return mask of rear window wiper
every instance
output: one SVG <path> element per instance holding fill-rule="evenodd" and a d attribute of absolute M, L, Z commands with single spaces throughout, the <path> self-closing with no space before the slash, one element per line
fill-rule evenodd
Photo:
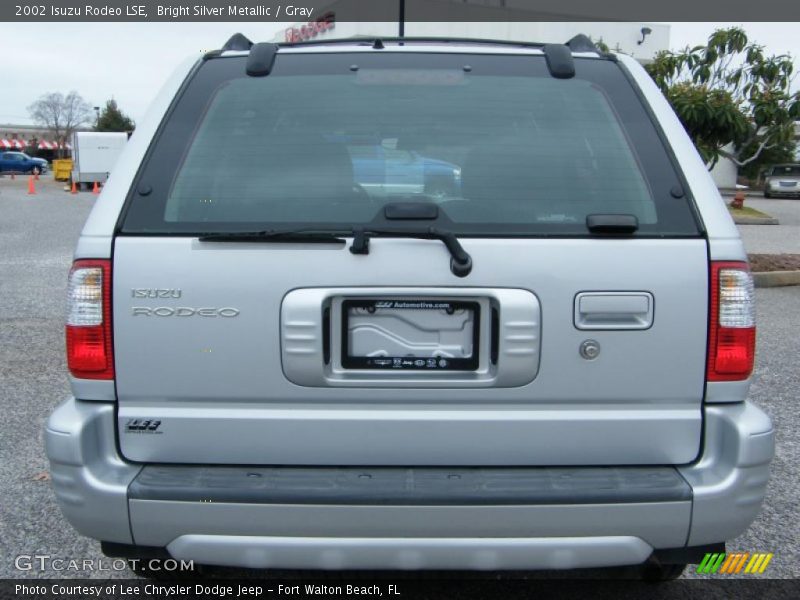
<path fill-rule="evenodd" d="M 426 228 L 408 228 L 404 229 L 382 228 L 354 228 L 352 233 L 354 237 L 350 250 L 353 254 L 369 254 L 369 237 L 399 237 L 425 239 L 436 239 L 442 241 L 451 255 L 450 268 L 452 273 L 459 277 L 466 277 L 471 271 L 473 266 L 471 257 L 462 246 L 454 233 L 433 227 Z"/>
<path fill-rule="evenodd" d="M 345 240 L 332 232 L 300 230 L 265 230 L 261 231 L 225 232 L 199 234 L 199 240 L 205 242 L 256 242 L 279 243 L 329 243 L 344 244 Z"/>
<path fill-rule="evenodd" d="M 200 242 L 253 242 L 276 243 L 332 243 L 343 244 L 347 242 L 339 235 L 352 235 L 354 239 L 350 249 L 353 254 L 369 254 L 369 237 L 398 237 L 441 240 L 451 255 L 450 269 L 458 277 L 466 277 L 472 271 L 472 259 L 452 232 L 432 227 L 426 228 L 354 228 L 350 230 L 333 231 L 295 230 L 274 230 L 206 233 L 198 235 Z"/>

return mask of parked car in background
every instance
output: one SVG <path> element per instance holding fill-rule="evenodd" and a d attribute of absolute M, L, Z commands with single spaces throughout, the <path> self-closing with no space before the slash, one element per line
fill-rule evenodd
<path fill-rule="evenodd" d="M 25 153 L 16 151 L 14 152 L 5 152 L 0 155 L 0 172 L 26 173 L 37 174 L 48 172 L 48 162 L 44 159 L 31 157 Z"/>
<path fill-rule="evenodd" d="M 800 164 L 793 163 L 791 164 L 782 164 L 773 166 L 768 172 L 765 183 L 764 192 L 765 198 L 780 197 L 800 197 Z"/>
<path fill-rule="evenodd" d="M 397 140 L 386 140 L 382 143 L 371 145 L 347 145 L 353 164 L 354 180 L 372 196 L 383 197 L 423 194 L 436 199 L 460 195 L 460 186 L 461 170 L 459 166 L 446 161 L 421 155 L 416 151 L 403 150 L 392 146 L 391 142 Z"/>

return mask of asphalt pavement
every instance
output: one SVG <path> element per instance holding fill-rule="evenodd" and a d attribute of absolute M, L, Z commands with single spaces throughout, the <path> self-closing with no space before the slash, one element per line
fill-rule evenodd
<path fill-rule="evenodd" d="M 745 201 L 745 205 L 765 213 L 778 219 L 780 225 L 740 225 L 739 228 L 746 246 L 748 253 L 789 253 L 800 254 L 800 199 L 770 199 L 748 197 Z"/>
<path fill-rule="evenodd" d="M 69 394 L 64 361 L 63 321 L 66 277 L 79 230 L 97 197 L 85 192 L 72 196 L 47 177 L 40 180 L 37 195 L 27 196 L 26 178 L 0 178 L 0 409 L 2 416 L 0 444 L 0 577 L 92 577 L 129 576 L 127 572 L 21 571 L 14 568 L 16 556 L 41 554 L 67 559 L 100 558 L 99 544 L 77 534 L 63 519 L 51 491 L 42 441 L 42 428 L 51 409 Z M 800 575 L 800 510 L 797 503 L 800 478 L 800 411 L 798 407 L 800 339 L 800 287 L 757 289 L 759 329 L 757 363 L 751 397 L 771 415 L 777 429 L 777 454 L 763 512 L 747 532 L 729 543 L 729 550 L 773 552 L 775 556 L 768 570 L 769 577 L 796 578 Z M 800 201 L 770 201 L 781 209 L 770 211 L 782 220 L 800 222 Z"/>

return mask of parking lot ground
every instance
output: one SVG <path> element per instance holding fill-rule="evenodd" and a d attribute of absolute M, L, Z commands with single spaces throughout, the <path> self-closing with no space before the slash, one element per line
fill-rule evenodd
<path fill-rule="evenodd" d="M 0 441 L 0 577 L 130 577 L 128 572 L 15 570 L 14 557 L 25 554 L 43 554 L 67 560 L 100 559 L 99 544 L 79 535 L 65 522 L 57 506 L 47 478 L 47 464 L 42 444 L 42 427 L 52 408 L 69 393 L 64 361 L 63 321 L 66 278 L 77 236 L 92 205 L 104 199 L 85 192 L 72 196 L 46 176 L 39 181 L 36 196 L 27 195 L 27 180 L 0 178 L 0 409 L 3 419 Z M 729 550 L 771 552 L 775 555 L 764 577 L 800 578 L 800 510 L 797 499 L 800 486 L 800 411 L 798 407 L 800 339 L 800 287 L 757 289 L 759 327 L 757 363 L 751 397 L 770 414 L 777 429 L 777 454 L 763 512 L 748 531 L 729 543 Z M 451 596 L 470 597 L 468 581 Z M 731 588 L 730 597 L 744 597 Z"/>
<path fill-rule="evenodd" d="M 766 254 L 789 253 L 800 253 L 800 199 L 777 199 L 747 198 L 744 204 L 778 219 L 780 225 L 740 225 L 739 228 L 748 253 L 762 253 Z"/>
<path fill-rule="evenodd" d="M 78 233 L 96 199 L 90 192 L 72 196 L 48 176 L 42 176 L 37 183 L 37 195 L 27 195 L 27 177 L 0 178 L 0 409 L 4 418 L 0 436 L 0 487 L 3 491 L 0 505 L 0 577 L 43 576 L 39 573 L 19 572 L 14 569 L 14 557 L 20 554 L 51 554 L 61 557 L 98 556 L 97 544 L 79 536 L 61 519 L 48 480 L 39 478 L 48 468 L 42 444 L 42 427 L 51 408 L 70 393 L 65 370 L 63 325 L 65 305 L 66 278 Z"/>

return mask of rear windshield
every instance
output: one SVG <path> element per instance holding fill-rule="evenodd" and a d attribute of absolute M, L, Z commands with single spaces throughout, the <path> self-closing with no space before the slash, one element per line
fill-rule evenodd
<path fill-rule="evenodd" d="M 383 53 L 278 54 L 273 72 L 267 77 L 247 77 L 244 57 L 217 58 L 203 62 L 169 114 L 133 187 L 122 229 L 126 233 L 199 233 L 295 228 L 340 230 L 377 222 L 386 203 L 427 202 L 438 204 L 441 217 L 454 232 L 465 235 L 586 234 L 587 214 L 630 214 L 639 218 L 639 234 L 696 235 L 698 230 L 686 199 L 670 194 L 681 183 L 653 124 L 620 67 L 609 60 L 576 59 L 576 78 L 564 80 L 551 77 L 542 56 Z"/>

